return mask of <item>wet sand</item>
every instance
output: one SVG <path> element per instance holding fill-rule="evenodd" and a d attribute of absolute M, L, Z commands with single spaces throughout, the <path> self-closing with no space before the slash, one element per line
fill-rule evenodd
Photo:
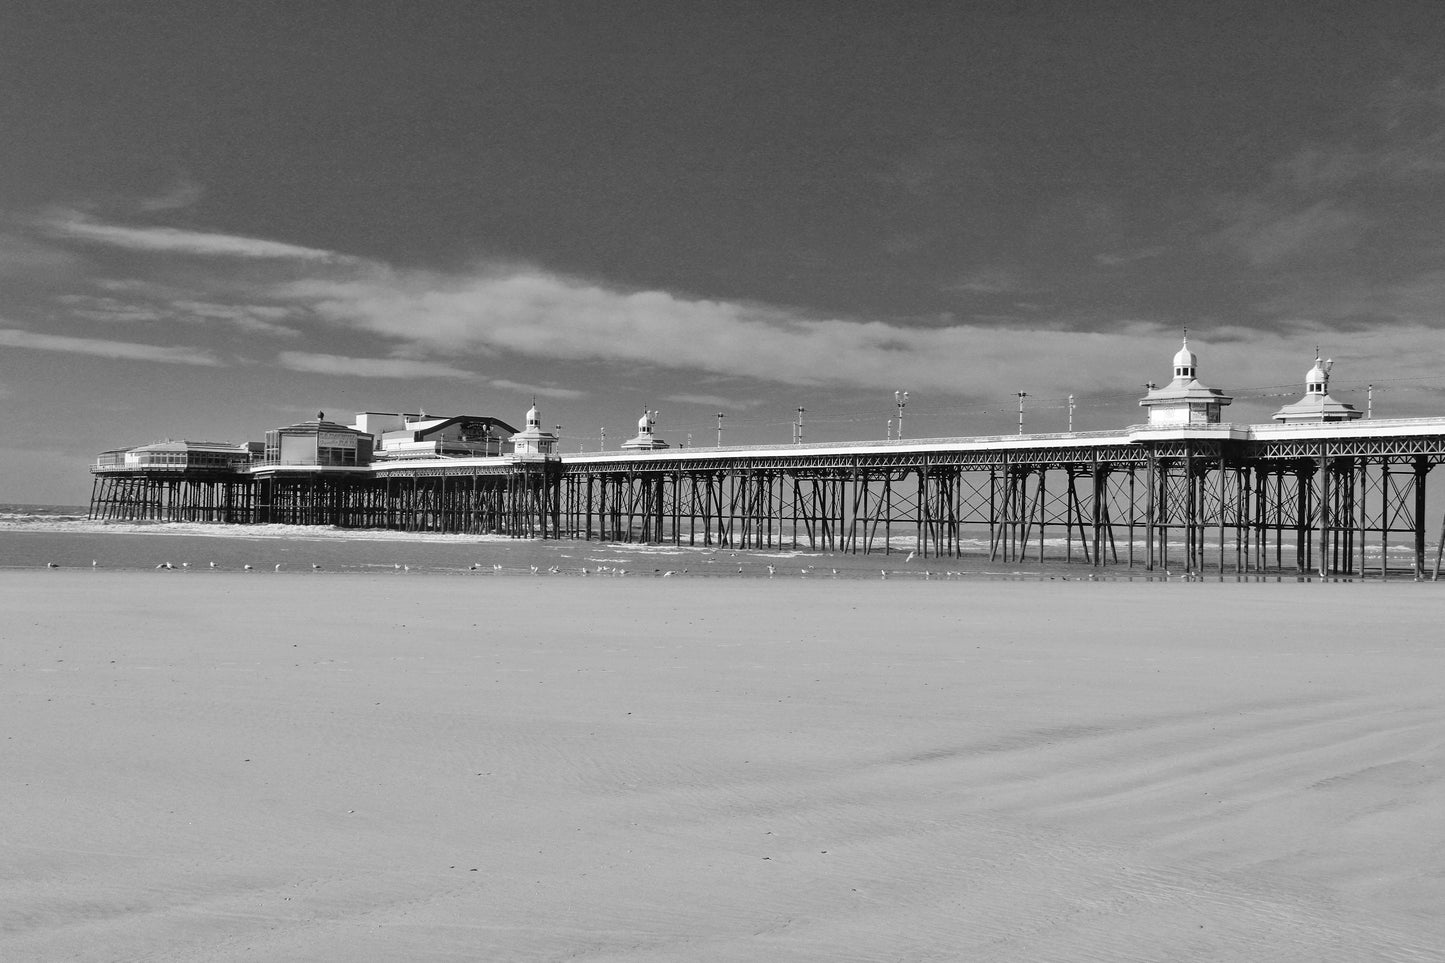
<path fill-rule="evenodd" d="M 1445 648 L 1439 641 L 1439 585 L 1389 584 L 478 578 L 439 575 L 101 572 L 63 570 L 0 573 L 0 767 L 6 775 L 0 887 L 0 958 L 102 960 L 762 960 L 1438 960 L 1444 940 Z"/>

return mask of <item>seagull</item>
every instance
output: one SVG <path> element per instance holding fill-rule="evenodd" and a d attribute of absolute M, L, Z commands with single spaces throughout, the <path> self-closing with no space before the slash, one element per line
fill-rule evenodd
<path fill-rule="evenodd" d="M 534 564 L 529 567 L 533 575 L 537 575 L 539 571 L 539 566 Z"/>
<path fill-rule="evenodd" d="M 311 567 L 313 571 L 317 571 L 321 570 L 321 564 L 312 562 Z"/>
<path fill-rule="evenodd" d="M 212 569 L 216 569 L 218 564 L 214 561 L 210 561 L 208 566 Z"/>
<path fill-rule="evenodd" d="M 832 575 L 835 579 L 836 578 L 838 574 L 838 570 L 836 568 L 832 568 Z"/>
<path fill-rule="evenodd" d="M 480 569 L 480 563 L 472 563 L 469 567 L 469 571 L 475 571 Z"/>
<path fill-rule="evenodd" d="M 771 564 L 768 564 L 767 567 L 770 579 L 774 575 L 775 571 L 775 566 Z"/>
<path fill-rule="evenodd" d="M 98 565 L 98 560 L 93 560 L 92 563 L 92 567 L 97 569 Z"/>
<path fill-rule="evenodd" d="M 275 568 L 274 566 L 274 571 L 278 572 L 282 570 L 282 563 L 276 563 Z"/>
<path fill-rule="evenodd" d="M 492 567 L 494 572 L 499 573 L 502 571 L 502 565 L 499 563 L 494 563 Z"/>
<path fill-rule="evenodd" d="M 188 562 L 183 562 L 182 564 L 182 568 L 188 570 L 190 567 L 190 563 Z"/>
<path fill-rule="evenodd" d="M 50 569 L 55 569 L 59 568 L 58 563 L 52 562 L 47 562 L 46 567 Z"/>
<path fill-rule="evenodd" d="M 253 566 L 249 563 L 243 565 L 243 571 L 253 571 Z"/>
<path fill-rule="evenodd" d="M 662 577 L 666 578 L 667 577 L 672 577 L 675 571 L 669 570 L 663 573 Z"/>

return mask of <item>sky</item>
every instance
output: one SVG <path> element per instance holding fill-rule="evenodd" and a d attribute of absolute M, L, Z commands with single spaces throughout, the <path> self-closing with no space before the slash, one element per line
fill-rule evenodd
<path fill-rule="evenodd" d="M 1165 382 L 1186 328 L 1202 381 L 1235 396 L 1227 420 L 1258 423 L 1301 394 L 1317 348 L 1333 362 L 1331 394 L 1379 417 L 1431 416 L 1445 410 L 1445 65 L 1445 3 L 759 2 L 90 3 L 13 0 L 0 8 L 0 479 L 0 502 L 84 504 L 96 452 L 168 438 L 244 442 L 321 412 L 344 423 L 362 410 L 491 415 L 518 426 L 533 398 L 568 450 L 617 448 L 645 409 L 658 410 L 657 435 L 673 444 L 715 445 L 722 411 L 726 444 L 787 443 L 802 406 L 805 440 L 885 438 L 904 390 L 907 438 L 1013 433 L 1023 390 L 1026 431 L 1097 430 L 1139 423 L 1145 382 Z"/>

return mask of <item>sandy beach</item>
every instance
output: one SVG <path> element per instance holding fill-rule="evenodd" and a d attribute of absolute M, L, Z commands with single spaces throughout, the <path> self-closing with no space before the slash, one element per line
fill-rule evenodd
<path fill-rule="evenodd" d="M 0 765 L 6 775 L 0 954 L 6 960 L 1439 960 L 1445 941 L 1445 843 L 1439 829 L 1445 789 L 1445 648 L 1439 643 L 1439 588 L 1427 584 L 568 579 L 58 571 L 0 574 Z"/>

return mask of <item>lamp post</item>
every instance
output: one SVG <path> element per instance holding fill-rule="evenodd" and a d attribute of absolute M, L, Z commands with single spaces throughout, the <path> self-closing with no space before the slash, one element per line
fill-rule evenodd
<path fill-rule="evenodd" d="M 1075 404 L 1074 394 L 1069 394 L 1067 401 L 1068 414 L 1067 431 L 1073 433 L 1073 415 Z"/>
<path fill-rule="evenodd" d="M 895 391 L 895 402 L 897 407 L 898 419 L 898 439 L 902 440 L 904 436 L 904 429 L 903 424 L 904 412 L 909 396 L 908 391 Z"/>
<path fill-rule="evenodd" d="M 722 412 L 718 412 L 716 416 L 717 418 L 717 446 L 722 448 L 724 426 L 723 421 L 726 415 Z"/>
<path fill-rule="evenodd" d="M 1017 392 L 1018 402 L 1018 434 L 1023 434 L 1024 430 L 1024 399 L 1028 396 L 1028 392 L 1021 391 Z"/>
<path fill-rule="evenodd" d="M 1367 385 L 1367 404 L 1366 419 L 1372 419 L 1373 390 L 1373 384 L 1371 383 Z"/>
<path fill-rule="evenodd" d="M 601 438 L 599 450 L 606 450 L 606 430 L 604 425 L 600 430 Z"/>
<path fill-rule="evenodd" d="M 806 409 L 800 405 L 796 410 L 797 414 L 797 420 L 794 426 L 794 444 L 801 444 L 803 440 L 803 415 Z"/>

